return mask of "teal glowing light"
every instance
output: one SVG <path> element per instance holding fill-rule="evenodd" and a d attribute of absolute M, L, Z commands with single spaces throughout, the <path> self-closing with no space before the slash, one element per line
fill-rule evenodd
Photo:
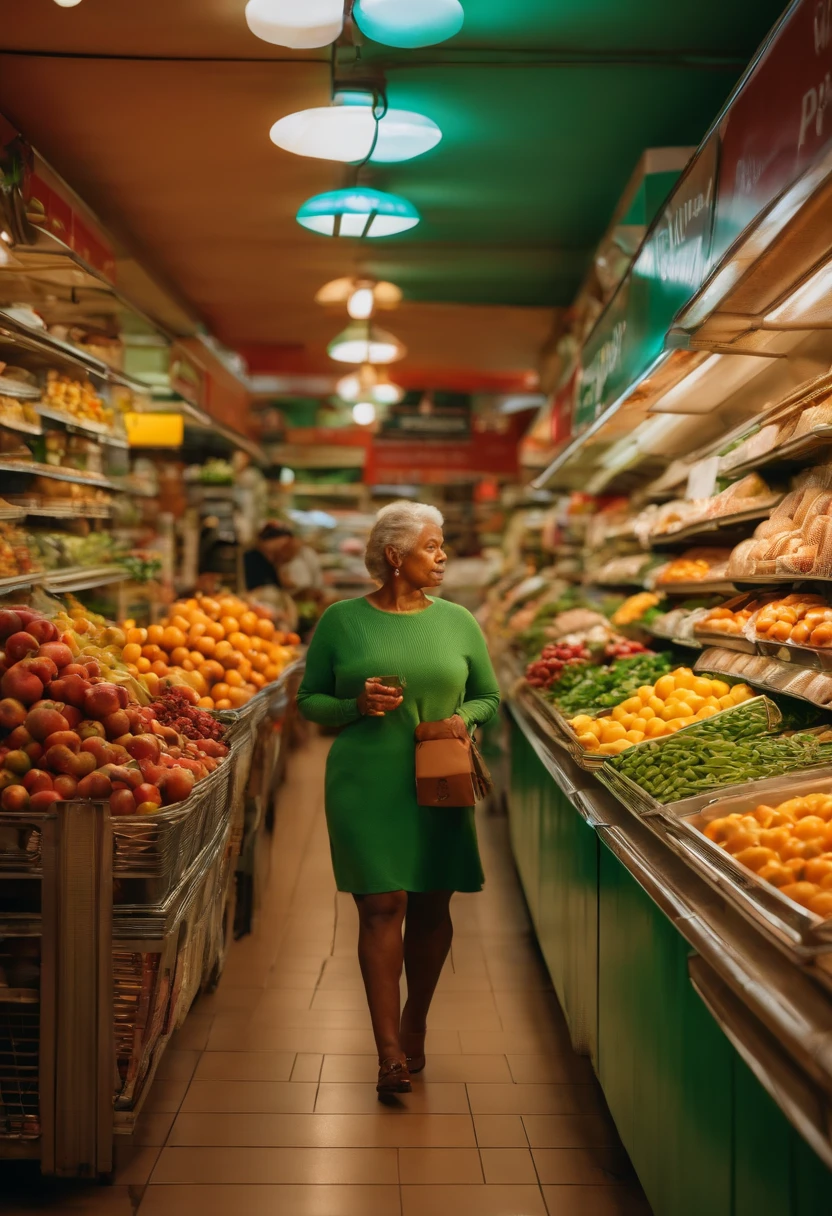
<path fill-rule="evenodd" d="M 367 37 L 384 45 L 405 48 L 412 48 L 438 44 L 456 35 L 463 26 L 464 12 L 459 0 L 355 0 L 354 17 L 362 33 Z"/>
<path fill-rule="evenodd" d="M 361 185 L 319 194 L 307 200 L 297 212 L 297 221 L 307 229 L 329 236 L 362 237 L 375 238 L 401 233 L 417 225 L 420 220 L 419 212 L 407 199 Z"/>

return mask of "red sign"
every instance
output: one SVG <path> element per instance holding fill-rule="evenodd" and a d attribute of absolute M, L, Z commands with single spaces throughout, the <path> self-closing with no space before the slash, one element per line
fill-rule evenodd
<path fill-rule="evenodd" d="M 551 425 L 550 440 L 551 444 L 554 448 L 571 437 L 573 412 L 574 408 L 578 379 L 578 370 L 577 366 L 571 375 L 555 394 L 552 406 L 550 418 Z"/>
<path fill-rule="evenodd" d="M 24 191 L 28 219 L 33 224 L 61 240 L 92 268 L 98 271 L 112 283 L 116 282 L 116 266 L 114 253 L 102 231 L 96 228 L 92 220 L 81 215 L 79 208 L 73 204 L 71 192 L 66 187 L 66 193 L 60 190 L 61 182 L 50 174 L 48 182 L 43 171 L 32 169 L 26 176 Z"/>
<path fill-rule="evenodd" d="M 371 448 L 363 479 L 368 484 L 440 484 L 477 480 L 485 476 L 511 478 L 518 477 L 517 441 L 513 435 L 476 434 L 471 440 L 459 443 L 383 440 L 375 440 Z"/>
<path fill-rule="evenodd" d="M 714 252 L 719 257 L 755 218 L 820 157 L 832 139 L 832 0 L 801 0 L 787 13 L 732 103 L 720 127 L 721 157 Z"/>

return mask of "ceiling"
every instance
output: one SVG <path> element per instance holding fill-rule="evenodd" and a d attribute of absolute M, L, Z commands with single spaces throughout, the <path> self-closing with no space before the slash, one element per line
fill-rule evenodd
<path fill-rule="evenodd" d="M 244 0 L 89 0 L 65 10 L 48 0 L 3 0 L 0 108 L 92 207 L 119 240 L 182 299 L 219 339 L 236 349 L 257 348 L 259 363 L 304 372 L 333 371 L 324 349 L 340 323 L 312 302 L 321 284 L 359 268 L 397 282 L 407 301 L 390 325 L 411 348 L 410 377 L 467 372 L 507 376 L 533 367 L 557 307 L 568 306 L 630 174 L 644 147 L 697 144 L 781 8 L 781 0 L 703 0 L 694 8 L 647 0 L 466 0 L 463 33 L 443 46 L 408 52 L 368 45 L 297 53 L 270 46 L 250 36 L 243 18 Z M 363 243 L 326 239 L 300 229 L 293 217 L 303 199 L 344 182 L 342 166 L 292 156 L 270 145 L 267 129 L 279 116 L 330 101 L 333 59 L 339 80 L 382 70 L 390 104 L 421 111 L 439 123 L 445 136 L 437 149 L 417 161 L 365 171 L 363 180 L 407 196 L 422 212 L 422 224 L 401 238 Z"/>

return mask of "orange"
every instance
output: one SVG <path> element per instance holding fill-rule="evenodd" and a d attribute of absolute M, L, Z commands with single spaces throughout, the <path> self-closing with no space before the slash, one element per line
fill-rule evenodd
<path fill-rule="evenodd" d="M 202 696 L 207 694 L 208 690 L 208 686 L 206 681 L 198 671 L 194 670 L 185 676 L 186 682 Z"/>
<path fill-rule="evenodd" d="M 197 640 L 196 649 L 203 655 L 208 656 L 213 655 L 216 645 L 215 639 L 211 636 L 207 634 Z"/>
<path fill-rule="evenodd" d="M 131 642 L 124 646 L 122 652 L 122 659 L 127 664 L 135 664 L 141 656 L 142 650 L 140 644 Z"/>
<path fill-rule="evenodd" d="M 284 645 L 299 645 L 301 640 L 299 635 L 295 632 L 284 634 Z"/>
<path fill-rule="evenodd" d="M 275 663 L 270 663 L 265 669 L 263 674 L 264 674 L 268 683 L 272 682 L 278 678 L 280 673 L 280 669 Z"/>
<path fill-rule="evenodd" d="M 249 698 L 249 694 L 242 688 L 231 688 L 229 695 L 233 708 L 238 708 L 245 704 Z"/>
<path fill-rule="evenodd" d="M 209 621 L 206 627 L 206 634 L 217 642 L 226 636 L 224 628 L 219 622 Z"/>
<path fill-rule="evenodd" d="M 165 658 L 165 653 L 158 644 L 148 644 L 142 648 L 142 655 L 147 658 L 152 662 Z"/>
<path fill-rule="evenodd" d="M 257 671 L 253 671 L 251 675 L 251 680 L 255 687 L 259 689 L 263 688 L 267 682 L 266 677 L 262 672 Z"/>
<path fill-rule="evenodd" d="M 221 664 L 214 660 L 208 660 L 201 665 L 198 670 L 205 680 L 210 684 L 218 680 L 222 680 L 224 676 L 224 670 Z"/>
<path fill-rule="evenodd" d="M 245 682 L 241 674 L 238 670 L 232 669 L 226 672 L 226 683 L 231 688 L 241 688 Z"/>
<path fill-rule="evenodd" d="M 208 622 L 206 621 L 196 621 L 189 627 L 188 638 L 190 643 L 193 644 L 202 636 L 206 633 Z"/>
<path fill-rule="evenodd" d="M 211 619 L 218 619 L 220 614 L 220 606 L 217 600 L 209 597 L 205 597 L 200 600 L 199 606 L 204 613 Z"/>
<path fill-rule="evenodd" d="M 232 650 L 222 661 L 226 671 L 239 668 L 245 656 L 238 650 Z"/>
<path fill-rule="evenodd" d="M 157 660 L 151 664 L 151 672 L 155 674 L 161 678 L 169 674 L 169 668 L 168 664 L 161 660 Z"/>
<path fill-rule="evenodd" d="M 178 613 L 172 616 L 170 622 L 170 626 L 175 627 L 186 633 L 190 626 L 190 622 L 188 618 L 182 614 L 180 604 Z"/>
<path fill-rule="evenodd" d="M 159 692 L 160 681 L 159 676 L 152 672 L 147 672 L 144 677 L 144 683 L 150 693 L 155 696 Z"/>
<path fill-rule="evenodd" d="M 225 632 L 225 636 L 229 637 L 240 630 L 240 626 L 236 618 L 229 616 L 222 616 L 220 624 Z"/>
<path fill-rule="evenodd" d="M 269 662 L 267 655 L 260 652 L 254 652 L 251 657 L 251 665 L 254 673 L 261 673 L 265 672 Z"/>
<path fill-rule="evenodd" d="M 187 646 L 178 646 L 171 650 L 170 657 L 171 663 L 177 666 L 181 666 L 182 662 L 190 657 L 190 653 Z"/>
<path fill-rule="evenodd" d="M 189 657 L 182 661 L 181 667 L 183 671 L 188 672 L 196 670 L 196 665 L 193 660 Z M 200 662 L 202 658 L 200 654 Z"/>
<path fill-rule="evenodd" d="M 216 647 L 213 653 L 215 658 L 221 662 L 234 649 L 229 640 L 223 640 L 216 644 Z"/>
<path fill-rule="evenodd" d="M 133 664 L 127 664 L 127 671 L 134 677 L 138 677 L 139 673 L 137 666 Z"/>
<path fill-rule="evenodd" d="M 230 689 L 228 683 L 220 682 L 213 685 L 212 694 L 216 702 L 227 699 Z"/>
<path fill-rule="evenodd" d="M 237 670 L 238 670 L 244 681 L 248 681 L 252 673 L 252 666 L 251 661 L 247 658 L 243 658 Z"/>
<path fill-rule="evenodd" d="M 250 641 L 249 637 L 238 630 L 228 635 L 228 639 L 236 650 L 244 652 L 250 648 Z"/>
<path fill-rule="evenodd" d="M 251 653 L 261 653 L 265 651 L 267 644 L 260 636 L 255 634 L 249 637 L 249 649 Z"/>
<path fill-rule="evenodd" d="M 164 629 L 163 638 L 161 645 L 169 652 L 177 648 L 185 646 L 187 641 L 187 634 L 180 628 L 170 625 Z"/>
<path fill-rule="evenodd" d="M 147 641 L 147 630 L 143 628 L 136 628 L 134 627 L 127 630 L 126 635 L 127 642 L 142 645 Z"/>
<path fill-rule="evenodd" d="M 196 668 L 199 668 L 205 660 L 204 654 L 199 649 L 194 649 L 189 652 L 189 657 L 191 661 Z"/>
<path fill-rule="evenodd" d="M 151 665 L 151 660 L 143 656 L 136 661 L 136 667 L 140 675 L 150 671 Z"/>
<path fill-rule="evenodd" d="M 256 685 L 252 683 L 247 683 L 242 687 L 247 694 L 248 698 L 250 698 L 255 695 L 258 690 Z"/>
<path fill-rule="evenodd" d="M 213 698 L 209 696 L 202 696 L 198 702 L 198 707 L 203 709 L 210 710 L 214 708 L 215 704 Z"/>
<path fill-rule="evenodd" d="M 274 637 L 275 629 L 274 623 L 271 620 L 263 618 L 263 619 L 258 618 L 256 628 L 256 632 L 261 639 L 269 640 Z"/>
<path fill-rule="evenodd" d="M 223 698 L 219 699 L 215 699 L 214 708 L 218 710 L 232 709 L 233 705 L 231 700 L 227 698 Z"/>
<path fill-rule="evenodd" d="M 151 644 L 158 646 L 162 646 L 164 635 L 164 628 L 160 625 L 151 625 L 147 631 L 147 641 Z"/>
<path fill-rule="evenodd" d="M 242 614 L 239 619 L 240 624 L 240 628 L 245 634 L 252 635 L 257 632 L 258 618 L 254 612 L 249 611 Z"/>

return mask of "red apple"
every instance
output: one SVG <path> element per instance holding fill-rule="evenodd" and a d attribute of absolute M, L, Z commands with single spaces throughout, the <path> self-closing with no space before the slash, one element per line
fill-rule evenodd
<path fill-rule="evenodd" d="M 103 722 L 108 739 L 114 740 L 129 732 L 129 720 L 124 710 L 120 709 L 115 712 L 108 715 Z"/>
<path fill-rule="evenodd" d="M 0 612 L 0 641 L 5 641 L 9 636 L 22 631 L 23 624 L 18 613 L 11 609 L 2 609 Z"/>
<path fill-rule="evenodd" d="M 29 793 L 31 794 L 46 790 L 51 790 L 53 787 L 53 780 L 52 775 L 40 769 L 32 768 L 26 773 L 22 783 Z"/>
<path fill-rule="evenodd" d="M 152 734 L 133 735 L 125 745 L 126 749 L 135 760 L 150 760 L 157 763 L 161 752 L 161 748 L 157 737 Z"/>
<path fill-rule="evenodd" d="M 72 766 L 69 771 L 78 781 L 95 771 L 98 766 L 96 758 L 88 752 L 79 752 L 74 755 Z"/>
<path fill-rule="evenodd" d="M 22 749 L 29 758 L 33 764 L 37 763 L 43 755 L 44 749 L 43 745 L 35 741 L 33 741 L 24 745 Z"/>
<path fill-rule="evenodd" d="M 16 699 L 6 698 L 0 701 L 0 728 L 11 730 L 19 726 L 24 722 L 27 715 L 26 706 Z"/>
<path fill-rule="evenodd" d="M 69 730 L 64 731 L 62 730 L 49 735 L 44 741 L 44 746 L 48 750 L 56 746 L 65 746 L 74 752 L 80 751 L 81 740 L 77 733 Z"/>
<path fill-rule="evenodd" d="M 46 644 L 54 642 L 58 637 L 58 630 L 54 623 L 47 618 L 43 617 L 28 622 L 27 631 L 41 644 Z"/>
<path fill-rule="evenodd" d="M 55 789 L 49 789 L 36 792 L 30 796 L 29 810 L 35 812 L 44 812 L 49 810 L 56 802 L 60 801 L 60 796 Z"/>
<path fill-rule="evenodd" d="M 145 802 L 154 802 L 158 805 L 162 805 L 162 797 L 161 792 L 155 785 L 145 782 L 143 782 L 135 788 L 134 793 L 137 804 Z"/>
<path fill-rule="evenodd" d="M 130 731 L 135 735 L 144 733 L 147 721 L 143 718 L 141 710 L 135 706 L 128 706 L 126 711 L 130 725 Z"/>
<path fill-rule="evenodd" d="M 25 727 L 32 738 L 40 742 L 44 741 L 57 732 L 65 732 L 69 730 L 69 726 L 64 715 L 53 709 L 33 708 L 27 715 L 25 721 Z"/>
<path fill-rule="evenodd" d="M 26 631 L 20 631 L 7 638 L 5 645 L 5 652 L 7 660 L 16 663 L 30 655 L 36 654 L 39 648 L 39 643 L 36 638 Z"/>
<path fill-rule="evenodd" d="M 63 715 L 66 719 L 71 730 L 76 730 L 80 722 L 83 721 L 83 715 L 80 709 L 73 705 L 66 705 L 63 710 Z"/>
<path fill-rule="evenodd" d="M 105 740 L 106 734 L 103 723 L 90 719 L 83 719 L 78 725 L 76 729 L 82 740 L 89 739 L 95 737 Z"/>
<path fill-rule="evenodd" d="M 195 783 L 193 774 L 180 767 L 173 767 L 165 776 L 162 791 L 164 805 L 171 805 L 186 800 L 192 791 Z"/>
<path fill-rule="evenodd" d="M 51 640 L 39 646 L 38 657 L 47 657 L 55 663 L 57 669 L 61 670 L 70 665 L 73 661 L 72 653 L 69 647 L 60 642 Z"/>
<path fill-rule="evenodd" d="M 86 692 L 84 700 L 84 708 L 88 717 L 102 721 L 122 708 L 116 685 L 104 682 L 89 688 Z"/>
<path fill-rule="evenodd" d="M 112 784 L 107 775 L 98 771 L 93 771 L 81 779 L 78 784 L 77 795 L 81 798 L 96 800 L 108 799 L 112 793 Z"/>
<path fill-rule="evenodd" d="M 17 749 L 8 753 L 4 760 L 4 767 L 10 771 L 22 775 L 28 773 L 32 766 L 31 760 L 25 751 Z"/>
<path fill-rule="evenodd" d="M 75 754 L 70 748 L 64 745 L 58 745 L 48 749 L 43 759 L 43 767 L 51 772 L 59 774 L 72 774 Z"/>
<path fill-rule="evenodd" d="M 68 800 L 74 798 L 77 791 L 77 780 L 69 773 L 57 776 L 52 784 L 54 788 L 58 793 L 61 800 Z"/>
<path fill-rule="evenodd" d="M 29 794 L 23 785 L 17 784 L 7 786 L 0 795 L 0 806 L 4 811 L 11 812 L 22 812 L 28 810 L 30 799 Z"/>
<path fill-rule="evenodd" d="M 70 705 L 83 708 L 86 693 L 90 686 L 89 681 L 79 673 L 71 672 L 67 674 L 63 674 L 60 682 L 63 686 L 62 698 Z M 70 669 L 64 669 L 66 673 Z"/>
<path fill-rule="evenodd" d="M 40 679 L 33 673 L 26 670 L 20 663 L 16 663 L 11 667 L 7 669 L 0 682 L 0 690 L 5 698 L 10 698 L 19 701 L 28 706 L 42 698 L 44 686 Z"/>
<path fill-rule="evenodd" d="M 21 665 L 38 677 L 45 686 L 57 675 L 57 668 L 53 661 L 45 656 L 35 656 L 21 660 Z"/>
<path fill-rule="evenodd" d="M 139 760 L 139 767 L 145 782 L 155 785 L 159 785 L 164 774 L 165 770 L 161 763 L 155 763 L 149 760 Z"/>
<path fill-rule="evenodd" d="M 5 769 L 0 769 L 0 792 L 8 786 L 20 783 L 19 775 L 12 773 Z"/>
<path fill-rule="evenodd" d="M 135 814 L 136 808 L 136 804 L 134 796 L 131 790 L 117 790 L 112 793 L 109 800 L 111 814 L 115 816 L 122 816 Z"/>
<path fill-rule="evenodd" d="M 80 751 L 89 753 L 95 757 L 98 767 L 109 763 L 113 763 L 113 753 L 111 745 L 107 743 L 104 739 L 96 736 L 92 736 L 83 740 Z"/>

